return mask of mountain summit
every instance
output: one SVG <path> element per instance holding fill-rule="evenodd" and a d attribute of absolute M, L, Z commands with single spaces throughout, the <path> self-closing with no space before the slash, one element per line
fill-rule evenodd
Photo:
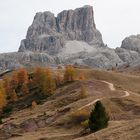
<path fill-rule="evenodd" d="M 89 45 L 100 46 L 98 47 L 104 46 L 102 39 L 102 37 L 100 33 L 96 28 L 94 20 L 94 15 L 92 6 L 83 6 L 85 7 L 74 9 L 76 10 L 65 10 L 60 13 L 59 13 L 56 18 L 53 13 L 47 11 L 42 13 L 40 12 L 35 15 L 32 25 L 28 28 L 26 39 L 22 40 L 20 45 L 19 52 L 24 52 L 28 51 L 37 52 L 45 52 L 51 55 L 54 54 L 52 55 L 59 53 L 64 46 L 66 45 L 67 41 L 71 41 L 75 40 L 79 41 L 83 41 L 89 44 Z"/>

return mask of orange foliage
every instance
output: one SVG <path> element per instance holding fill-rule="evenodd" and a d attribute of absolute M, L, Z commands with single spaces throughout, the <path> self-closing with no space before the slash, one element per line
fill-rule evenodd
<path fill-rule="evenodd" d="M 80 95 L 80 99 L 86 98 L 87 96 L 87 92 L 85 86 L 82 85 L 80 93 L 79 97 Z"/>
<path fill-rule="evenodd" d="M 39 88 L 43 93 L 47 95 L 51 93 L 53 93 L 54 89 L 55 91 L 56 85 L 55 80 L 53 74 L 53 72 L 49 68 L 47 69 L 43 68 L 45 69 L 41 68 L 36 68 L 38 69 L 35 69 L 33 76 L 33 81 L 35 86 Z"/>
<path fill-rule="evenodd" d="M 46 69 L 45 71 L 44 84 L 44 89 L 43 87 L 44 93 L 53 93 L 56 88 L 56 85 L 55 80 L 53 76 L 53 74 L 51 70 L 52 69 Z"/>
<path fill-rule="evenodd" d="M 85 80 L 85 75 L 82 73 L 80 73 L 79 78 L 79 80 Z"/>
<path fill-rule="evenodd" d="M 41 90 L 43 87 L 44 71 L 43 68 L 36 68 L 33 73 L 33 82 L 36 87 L 37 87 Z"/>
<path fill-rule="evenodd" d="M 59 74 L 61 73 L 57 73 L 56 78 L 56 86 L 60 86 L 63 82 L 63 77 Z"/>
<path fill-rule="evenodd" d="M 9 76 L 10 77 L 5 77 L 4 80 L 4 87 L 7 95 L 10 96 L 13 101 L 16 101 L 17 99 L 17 93 L 21 93 L 20 92 L 25 94 L 29 92 L 27 84 L 28 84 L 28 74 L 26 69 L 20 69 L 18 70 L 13 72 L 11 77 Z"/>
<path fill-rule="evenodd" d="M 3 86 L 3 84 L 4 83 L 0 82 L 0 109 L 1 109 L 5 106 L 7 102 L 6 101 L 6 97 L 5 90 Z"/>
<path fill-rule="evenodd" d="M 11 100 L 13 101 L 17 101 L 18 99 L 17 95 L 14 89 L 13 92 L 9 95 L 11 95 Z"/>
<path fill-rule="evenodd" d="M 18 83 L 19 85 L 23 85 L 24 83 L 28 83 L 28 74 L 26 69 L 20 69 L 17 71 L 17 75 Z"/>
<path fill-rule="evenodd" d="M 11 92 L 11 86 L 9 81 L 11 80 L 7 77 L 4 77 L 4 86 L 6 94 L 9 95 Z"/>
<path fill-rule="evenodd" d="M 17 71 L 13 72 L 12 77 L 9 82 L 11 83 L 9 83 L 10 85 L 10 90 L 11 92 L 17 88 L 18 84 L 17 72 L 15 72 Z"/>
<path fill-rule="evenodd" d="M 22 88 L 21 86 L 21 90 L 22 94 L 28 94 L 29 92 L 29 90 L 27 84 L 23 83 Z"/>
<path fill-rule="evenodd" d="M 32 101 L 32 109 L 34 109 L 37 105 L 36 101 Z"/>
<path fill-rule="evenodd" d="M 75 69 L 70 65 L 69 65 L 65 67 L 64 80 L 66 82 L 70 82 L 75 81 L 76 75 L 75 77 L 76 74 Z"/>

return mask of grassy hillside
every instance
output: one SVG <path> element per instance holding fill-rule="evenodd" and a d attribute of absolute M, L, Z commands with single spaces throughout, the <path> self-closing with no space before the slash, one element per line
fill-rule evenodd
<path fill-rule="evenodd" d="M 78 70 L 84 72 L 88 79 L 104 80 L 109 82 L 113 83 L 116 87 L 121 88 L 135 92 L 140 93 L 140 76 L 132 74 L 126 73 L 121 73 L 113 71 L 104 71 L 93 69 L 84 69 L 82 70 Z"/>
<path fill-rule="evenodd" d="M 72 82 L 67 83 L 60 86 L 54 91 L 52 95 L 47 98 L 39 99 L 38 94 L 34 92 L 28 96 L 28 95 L 20 100 L 20 102 L 30 102 L 36 99 L 43 101 L 42 104 L 38 104 L 33 108 L 29 106 L 23 109 L 19 110 L 14 110 L 9 117 L 3 119 L 3 124 L 0 125 L 0 139 L 5 139 L 9 138 L 12 140 L 86 140 L 84 139 L 91 140 L 97 139 L 120 140 L 130 140 L 128 139 L 138 140 L 139 136 L 140 124 L 140 95 L 137 93 L 140 91 L 140 87 L 138 86 L 140 81 L 140 77 L 138 76 L 128 74 L 109 71 L 103 71 L 92 69 L 76 69 L 76 75 L 81 74 L 85 77 L 80 80 L 77 79 Z M 90 112 L 94 107 L 96 100 L 101 100 L 106 109 L 106 110 L 110 117 L 109 127 L 92 134 L 84 135 L 85 131 L 86 123 L 84 123 L 89 117 Z M 81 93 L 82 86 L 84 86 L 86 92 L 83 97 Z M 56 70 L 55 73 L 60 73 L 60 77 L 64 72 L 64 70 Z"/>

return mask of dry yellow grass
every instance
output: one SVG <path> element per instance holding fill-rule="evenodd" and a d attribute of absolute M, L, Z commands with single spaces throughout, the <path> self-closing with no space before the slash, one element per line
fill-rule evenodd
<path fill-rule="evenodd" d="M 139 140 L 140 138 L 140 119 L 135 119 L 137 120 L 121 121 L 114 121 L 110 122 L 109 127 L 100 131 L 97 132 L 84 137 L 78 138 L 73 140 Z"/>
<path fill-rule="evenodd" d="M 46 101 L 44 105 L 39 105 L 33 110 L 28 109 L 22 110 L 11 115 L 12 120 L 7 123 L 19 124 L 26 120 L 30 118 L 36 118 L 45 113 L 50 117 L 54 118 L 54 120 L 51 124 L 51 126 L 47 126 L 44 128 L 37 129 L 39 130 L 35 132 L 23 133 L 22 137 L 11 138 L 11 140 L 40 140 L 43 138 L 47 140 L 139 140 L 140 134 L 139 136 L 140 128 L 140 96 L 135 95 L 130 92 L 130 96 L 126 97 L 121 97 L 125 94 L 123 89 L 130 91 L 137 92 L 137 94 L 140 90 L 139 82 L 140 84 L 140 77 L 138 76 L 123 73 L 103 71 L 91 69 L 77 69 L 77 73 L 81 72 L 85 74 L 85 79 L 81 81 L 77 81 L 73 83 L 64 86 L 56 90 L 53 96 Z M 72 124 L 67 124 L 69 121 L 69 117 L 73 111 L 77 113 L 73 114 L 77 117 L 80 113 L 83 114 L 83 111 L 86 110 L 86 115 L 90 112 L 93 107 L 93 102 L 97 99 L 101 99 L 106 109 L 110 116 L 110 120 L 109 127 L 93 134 L 91 134 L 85 137 L 78 138 L 76 139 L 77 135 L 83 128 L 81 125 Z M 87 90 L 87 95 L 84 99 L 76 98 L 80 96 L 79 95 L 81 85 L 84 85 Z M 108 84 L 102 81 L 107 81 L 115 85 L 116 90 L 111 90 Z M 79 113 L 77 109 L 82 108 Z"/>
<path fill-rule="evenodd" d="M 122 73 L 111 71 L 104 71 L 93 69 L 84 69 L 80 70 L 80 69 L 78 70 L 84 72 L 88 80 L 89 79 L 103 80 L 113 83 L 116 87 L 126 89 L 129 91 L 129 90 L 135 92 L 140 93 L 140 76 L 136 75 L 132 75 L 127 73 Z"/>

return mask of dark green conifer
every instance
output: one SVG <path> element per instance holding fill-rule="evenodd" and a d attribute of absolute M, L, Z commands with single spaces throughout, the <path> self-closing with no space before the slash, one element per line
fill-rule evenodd
<path fill-rule="evenodd" d="M 97 101 L 95 105 L 94 111 L 93 109 L 92 111 L 89 118 L 89 127 L 92 132 L 95 132 L 99 130 L 107 127 L 108 125 L 109 118 L 107 112 L 106 114 L 105 108 L 102 104 L 101 101 Z"/>

